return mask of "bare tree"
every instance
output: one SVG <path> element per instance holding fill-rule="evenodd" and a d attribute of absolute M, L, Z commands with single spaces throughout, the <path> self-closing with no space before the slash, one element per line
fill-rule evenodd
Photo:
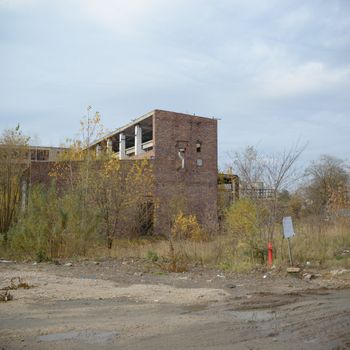
<path fill-rule="evenodd" d="M 280 193 L 284 190 L 288 189 L 300 178 L 300 174 L 296 168 L 296 164 L 301 155 L 306 148 L 306 144 L 302 145 L 297 144 L 287 150 L 270 155 L 265 155 L 261 153 L 253 146 L 248 146 L 243 153 L 233 153 L 232 161 L 234 172 L 240 177 L 241 185 L 242 195 L 246 194 L 255 202 L 257 206 L 264 207 L 265 219 L 259 222 L 265 222 L 265 228 L 268 240 L 272 239 L 274 235 L 275 225 L 277 221 L 278 205 L 278 198 Z"/>
<path fill-rule="evenodd" d="M 242 153 L 236 152 L 231 156 L 231 160 L 233 164 L 232 168 L 233 168 L 235 173 L 240 176 L 240 180 L 246 189 L 247 188 L 253 189 L 257 186 L 255 185 L 262 180 L 264 168 L 264 160 L 258 152 L 254 146 L 247 146 Z"/>
<path fill-rule="evenodd" d="M 350 177 L 349 166 L 341 159 L 328 155 L 322 155 L 317 161 L 313 161 L 310 166 L 306 169 L 305 174 L 307 177 L 307 183 L 304 189 L 305 194 L 309 208 L 313 214 L 326 214 L 332 204 L 335 204 L 334 201 L 338 202 L 344 207 L 348 205 L 349 197 Z"/>

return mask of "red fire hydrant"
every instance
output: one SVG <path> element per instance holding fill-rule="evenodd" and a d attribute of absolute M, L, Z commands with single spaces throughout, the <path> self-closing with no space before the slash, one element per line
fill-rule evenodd
<path fill-rule="evenodd" d="M 270 267 L 273 263 L 273 247 L 271 242 L 268 242 L 268 264 Z"/>

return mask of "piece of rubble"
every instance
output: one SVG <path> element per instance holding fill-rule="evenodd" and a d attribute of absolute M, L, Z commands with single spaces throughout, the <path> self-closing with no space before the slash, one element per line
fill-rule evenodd
<path fill-rule="evenodd" d="M 310 280 L 315 277 L 313 276 L 315 275 L 308 273 L 304 273 L 302 276 L 304 280 Z"/>
<path fill-rule="evenodd" d="M 335 276 L 336 275 L 341 275 L 347 273 L 349 273 L 350 271 L 350 269 L 337 269 L 339 270 L 334 270 L 330 271 L 331 275 Z"/>
<path fill-rule="evenodd" d="M 13 297 L 8 290 L 0 290 L 0 302 L 6 302 L 14 299 L 13 298 Z"/>
<path fill-rule="evenodd" d="M 287 270 L 288 273 L 298 273 L 302 270 L 298 267 L 288 267 Z"/>
<path fill-rule="evenodd" d="M 73 263 L 69 262 L 69 263 L 64 264 L 64 266 L 71 267 L 73 266 Z"/>
<path fill-rule="evenodd" d="M 12 277 L 10 281 L 10 285 L 6 287 L 2 288 L 2 290 L 14 290 L 22 288 L 25 289 L 29 289 L 33 287 L 35 286 L 33 286 L 28 284 L 27 282 L 23 281 L 21 277 Z"/>

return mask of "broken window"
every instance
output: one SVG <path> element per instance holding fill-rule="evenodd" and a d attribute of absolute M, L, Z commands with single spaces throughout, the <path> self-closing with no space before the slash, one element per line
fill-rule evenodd
<path fill-rule="evenodd" d="M 197 153 L 200 153 L 201 152 L 201 148 L 202 144 L 200 141 L 197 141 L 196 145 L 196 149 Z"/>
<path fill-rule="evenodd" d="M 31 150 L 30 152 L 31 156 L 31 160 L 36 160 L 37 158 L 37 154 L 36 150 Z"/>
<path fill-rule="evenodd" d="M 37 160 L 40 161 L 45 161 L 49 159 L 49 150 L 37 150 Z"/>
<path fill-rule="evenodd" d="M 146 202 L 139 204 L 138 218 L 139 228 L 139 234 L 143 236 L 146 235 L 150 235 L 153 233 L 154 223 L 154 205 L 152 201 L 146 201 Z"/>

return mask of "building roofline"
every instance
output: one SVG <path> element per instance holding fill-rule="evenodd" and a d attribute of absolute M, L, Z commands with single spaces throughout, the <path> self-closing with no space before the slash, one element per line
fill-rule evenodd
<path fill-rule="evenodd" d="M 156 109 L 152 111 L 153 113 L 158 111 L 161 112 L 167 112 L 177 114 L 179 114 L 191 117 L 195 117 L 203 119 L 214 120 L 219 120 L 218 118 L 212 117 L 207 117 L 199 115 L 186 113 L 173 111 L 168 110 Z"/>
<path fill-rule="evenodd" d="M 33 149 L 44 149 L 61 150 L 65 150 L 69 149 L 68 147 L 64 147 L 48 146 L 41 146 L 29 145 L 28 148 Z"/>
<path fill-rule="evenodd" d="M 207 117 L 205 117 L 197 115 L 193 115 L 186 113 L 172 111 L 159 109 L 155 109 L 137 118 L 133 119 L 132 120 L 132 121 L 125 125 L 114 130 L 95 140 L 89 144 L 90 145 L 85 148 L 89 148 L 113 136 L 116 134 L 120 133 L 125 130 L 136 124 L 137 124 L 146 119 L 152 116 L 154 113 L 159 112 L 165 112 L 177 114 L 187 115 L 190 117 L 196 117 L 211 120 L 218 120 L 217 118 L 211 117 L 213 118 Z"/>
<path fill-rule="evenodd" d="M 10 148 L 8 147 L 15 148 L 26 148 L 31 150 L 33 149 L 54 150 L 66 150 L 70 148 L 65 147 L 44 146 L 26 145 L 14 145 L 16 144 L 10 145 L 4 144 L 0 144 L 0 147 L 3 148 Z"/>
<path fill-rule="evenodd" d="M 135 119 L 132 119 L 132 121 L 125 125 L 114 130 L 95 140 L 89 144 L 86 148 L 89 148 L 99 143 L 100 142 L 105 140 L 111 137 L 116 134 L 120 133 L 125 130 L 134 125 L 139 123 L 144 120 L 150 117 L 154 114 L 156 110 L 153 110 Z"/>

